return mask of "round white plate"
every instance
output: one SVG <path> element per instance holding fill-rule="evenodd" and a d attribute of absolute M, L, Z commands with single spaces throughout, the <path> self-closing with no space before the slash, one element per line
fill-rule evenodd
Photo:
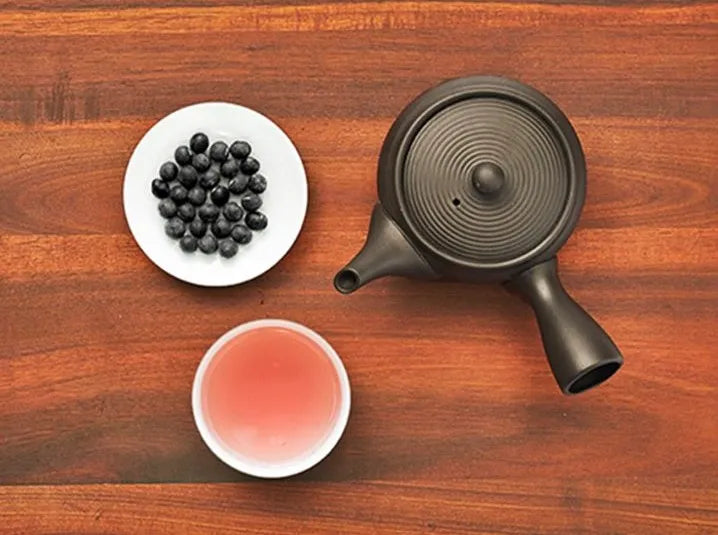
<path fill-rule="evenodd" d="M 236 104 L 216 102 L 207 102 L 181 108 L 160 120 L 142 138 L 130 158 L 125 175 L 123 195 L 124 209 L 129 228 L 142 251 L 160 268 L 178 279 L 201 286 L 228 286 L 242 283 L 260 276 L 279 262 L 295 242 L 305 218 L 308 197 L 306 175 L 300 156 L 288 136 L 272 121 L 258 112 Z M 263 206 L 259 209 L 267 215 L 269 223 L 266 229 L 253 233 L 253 240 L 248 245 L 240 245 L 238 254 L 229 260 L 216 253 L 208 256 L 198 251 L 192 254 L 184 253 L 177 242 L 164 233 L 165 221 L 158 212 L 158 200 L 151 194 L 151 181 L 158 176 L 159 168 L 163 162 L 173 160 L 175 147 L 189 144 L 190 137 L 197 132 L 205 132 L 212 143 L 221 139 L 229 145 L 235 140 L 246 140 L 252 147 L 252 155 L 261 162 L 260 172 L 267 178 L 268 188 L 262 195 Z"/>

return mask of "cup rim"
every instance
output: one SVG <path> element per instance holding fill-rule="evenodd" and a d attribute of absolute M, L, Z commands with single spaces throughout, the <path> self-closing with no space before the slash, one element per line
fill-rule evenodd
<path fill-rule="evenodd" d="M 191 400 L 194 421 L 202 439 L 215 456 L 234 469 L 251 476 L 262 478 L 280 478 L 292 476 L 307 470 L 320 462 L 334 449 L 346 427 L 351 406 L 351 391 L 348 375 L 341 359 L 332 346 L 320 335 L 304 325 L 284 319 L 260 319 L 241 324 L 227 331 L 214 342 L 202 357 L 194 377 Z M 331 431 L 325 439 L 307 455 L 293 461 L 276 464 L 257 461 L 244 456 L 224 445 L 210 428 L 203 413 L 201 398 L 203 379 L 210 364 L 220 348 L 239 334 L 263 327 L 283 327 L 305 336 L 317 344 L 324 352 L 334 367 L 339 381 L 341 401 L 338 415 Z"/>

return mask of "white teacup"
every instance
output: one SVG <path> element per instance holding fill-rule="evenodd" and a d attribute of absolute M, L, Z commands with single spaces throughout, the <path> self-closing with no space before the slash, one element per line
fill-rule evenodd
<path fill-rule="evenodd" d="M 249 475 L 265 478 L 278 478 L 291 476 L 311 468 L 328 455 L 338 442 L 346 426 L 350 410 L 351 400 L 349 380 L 341 359 L 325 339 L 305 326 L 285 320 L 265 319 L 243 324 L 227 332 L 212 345 L 201 360 L 195 376 L 192 394 L 192 405 L 195 422 L 205 443 L 218 458 L 235 469 Z"/>

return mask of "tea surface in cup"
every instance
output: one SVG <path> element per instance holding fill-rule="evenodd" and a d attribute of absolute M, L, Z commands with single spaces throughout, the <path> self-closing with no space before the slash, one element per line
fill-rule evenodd
<path fill-rule="evenodd" d="M 241 453 L 245 458 L 264 463 L 284 463 L 307 456 L 316 446 L 324 442 L 335 427 L 342 401 L 339 378 L 334 365 L 324 350 L 317 343 L 301 333 L 285 327 L 269 326 L 248 330 L 235 336 L 221 346 L 214 355 L 205 372 L 202 381 L 201 409 L 209 429 L 227 449 Z"/>

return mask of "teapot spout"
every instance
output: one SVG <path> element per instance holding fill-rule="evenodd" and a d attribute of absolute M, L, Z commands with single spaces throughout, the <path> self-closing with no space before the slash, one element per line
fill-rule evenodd
<path fill-rule="evenodd" d="M 367 240 L 361 250 L 350 263 L 337 273 L 334 279 L 334 286 L 340 293 L 347 294 L 351 293 L 372 280 L 389 275 L 394 275 L 418 278 L 437 278 L 437 275 L 426 261 L 415 249 L 406 238 L 398 226 L 386 213 L 380 204 L 377 204 L 372 213 Z"/>

